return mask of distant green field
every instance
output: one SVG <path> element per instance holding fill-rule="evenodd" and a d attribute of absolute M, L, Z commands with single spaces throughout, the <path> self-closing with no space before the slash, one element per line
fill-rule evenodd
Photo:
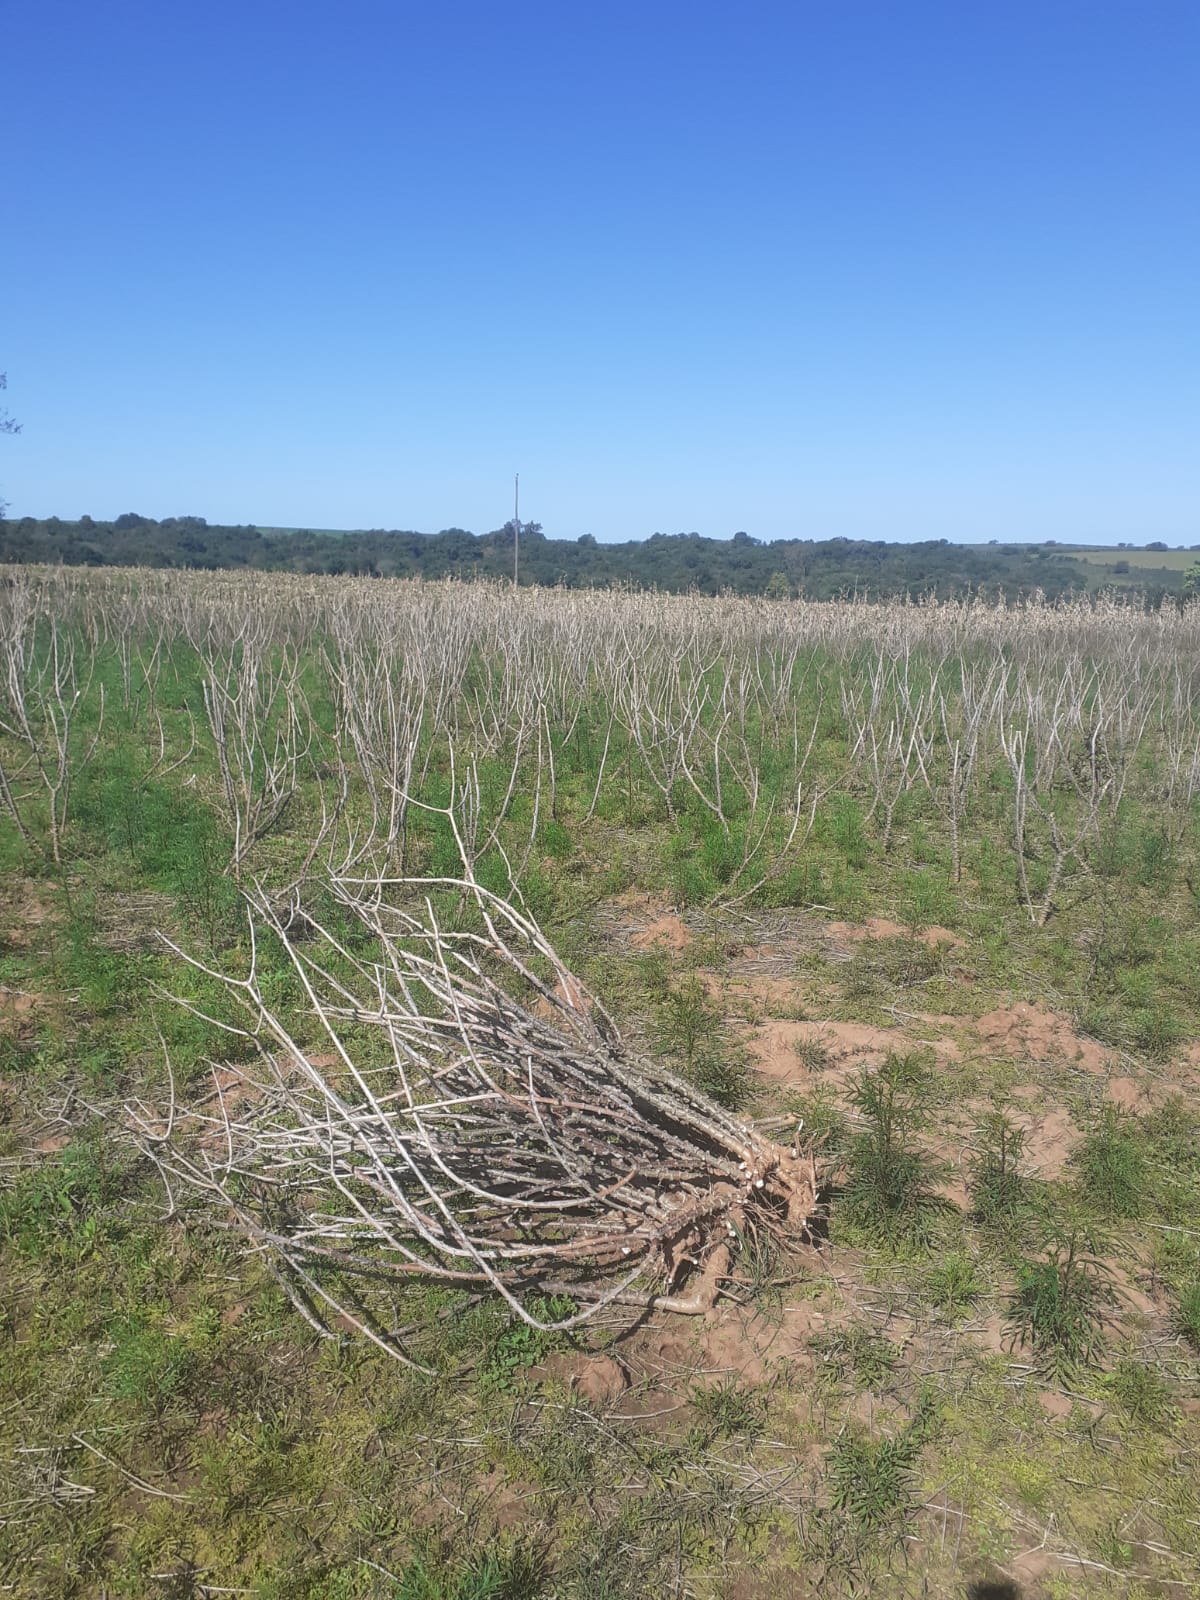
<path fill-rule="evenodd" d="M 1065 552 L 1086 565 L 1112 572 L 1120 562 L 1126 562 L 1129 569 L 1183 572 L 1200 560 L 1200 548 L 1158 551 L 1143 549 L 1117 549 L 1110 547 L 1065 547 Z"/>

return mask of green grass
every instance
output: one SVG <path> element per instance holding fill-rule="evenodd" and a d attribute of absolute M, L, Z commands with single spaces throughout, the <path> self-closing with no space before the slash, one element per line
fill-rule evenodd
<path fill-rule="evenodd" d="M 1111 577 L 1114 568 L 1124 561 L 1130 569 L 1140 573 L 1150 572 L 1181 573 L 1196 563 L 1200 556 L 1200 552 L 1193 548 L 1157 551 L 1135 548 L 1121 550 L 1109 547 L 1064 546 L 1063 549 L 1089 567 L 1098 569 Z"/>

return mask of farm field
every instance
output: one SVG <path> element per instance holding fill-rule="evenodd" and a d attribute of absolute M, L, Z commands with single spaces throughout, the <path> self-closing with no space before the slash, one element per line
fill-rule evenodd
<path fill-rule="evenodd" d="M 266 1600 L 517 1600 L 537 1596 L 1173 1596 L 1200 1586 L 1200 603 L 1148 612 L 1110 599 L 1027 605 L 789 602 L 295 576 L 6 567 L 0 593 L 0 1592 L 21 1596 L 261 1595 Z M 508 1212 L 494 1202 L 535 1146 L 541 1166 Z M 408 1128 L 374 1183 L 364 1179 L 383 1126 Z M 400 1058 L 429 1068 L 420 1093 L 402 1099 Z M 745 1135 L 751 1177 L 729 1177 L 734 1142 Z M 581 1134 L 602 1093 L 613 1127 Z M 579 1190 L 545 1179 L 549 1149 Z M 617 1207 L 630 1244 L 608 1250 Z"/>
<path fill-rule="evenodd" d="M 1088 590 L 1092 593 L 1111 588 L 1132 594 L 1177 591 L 1200 565 L 1200 551 L 1194 549 L 1164 549 L 1067 546 L 1060 551 L 1080 564 L 1088 580 Z"/>
<path fill-rule="evenodd" d="M 1156 550 L 1141 548 L 1067 546 L 1068 551 L 1085 564 L 1099 568 L 1110 574 L 1121 561 L 1142 571 L 1185 572 L 1200 560 L 1200 552 L 1196 548 Z"/>

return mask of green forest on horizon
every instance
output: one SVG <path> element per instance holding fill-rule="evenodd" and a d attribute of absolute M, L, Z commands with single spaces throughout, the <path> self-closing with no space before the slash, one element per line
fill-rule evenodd
<path fill-rule="evenodd" d="M 1099 561 L 1078 548 L 1048 544 L 957 544 L 943 539 L 906 543 L 839 538 L 759 541 L 743 531 L 726 540 L 686 532 L 604 545 L 588 534 L 574 540 L 547 538 L 538 523 L 520 526 L 519 573 L 521 584 L 577 588 L 622 585 L 715 595 L 723 592 L 826 599 L 853 592 L 878 597 L 976 594 L 1013 599 L 1039 591 L 1051 599 L 1108 587 L 1137 591 L 1153 606 L 1189 583 L 1178 554 L 1164 562 L 1162 544 L 1108 553 Z M 215 525 L 196 515 L 155 520 L 130 511 L 110 521 L 23 518 L 0 521 L 0 562 L 201 569 L 228 569 L 440 579 L 512 576 L 514 524 L 478 536 L 456 527 L 433 534 L 395 530 L 350 531 L 266 529 L 251 525 Z"/>

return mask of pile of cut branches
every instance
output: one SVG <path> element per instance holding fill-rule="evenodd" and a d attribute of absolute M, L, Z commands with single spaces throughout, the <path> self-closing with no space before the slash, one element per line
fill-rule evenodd
<path fill-rule="evenodd" d="M 241 1053 L 251 1064 L 215 1065 L 209 1099 L 185 1111 L 172 1096 L 166 1115 L 130 1107 L 135 1135 L 167 1184 L 171 1212 L 233 1229 L 265 1256 L 298 1310 L 321 1332 L 350 1324 L 404 1361 L 403 1290 L 421 1279 L 499 1295 L 526 1323 L 563 1329 L 615 1304 L 697 1313 L 711 1305 L 730 1260 L 729 1243 L 753 1226 L 802 1229 L 816 1200 L 817 1176 L 812 1156 L 770 1141 L 679 1077 L 626 1053 L 611 1019 L 562 963 L 533 919 L 517 904 L 482 887 L 469 869 L 458 879 L 332 878 L 330 886 L 355 940 L 309 916 L 299 939 L 265 893 L 248 893 L 251 969 L 242 979 L 209 969 L 241 1009 Z M 305 997 L 291 1023 L 266 998 L 260 969 L 264 936 L 283 946 Z M 524 1303 L 534 1294 L 568 1296 L 577 1309 L 556 1323 L 541 1323 Z M 438 916 L 452 896 L 458 915 Z"/>

